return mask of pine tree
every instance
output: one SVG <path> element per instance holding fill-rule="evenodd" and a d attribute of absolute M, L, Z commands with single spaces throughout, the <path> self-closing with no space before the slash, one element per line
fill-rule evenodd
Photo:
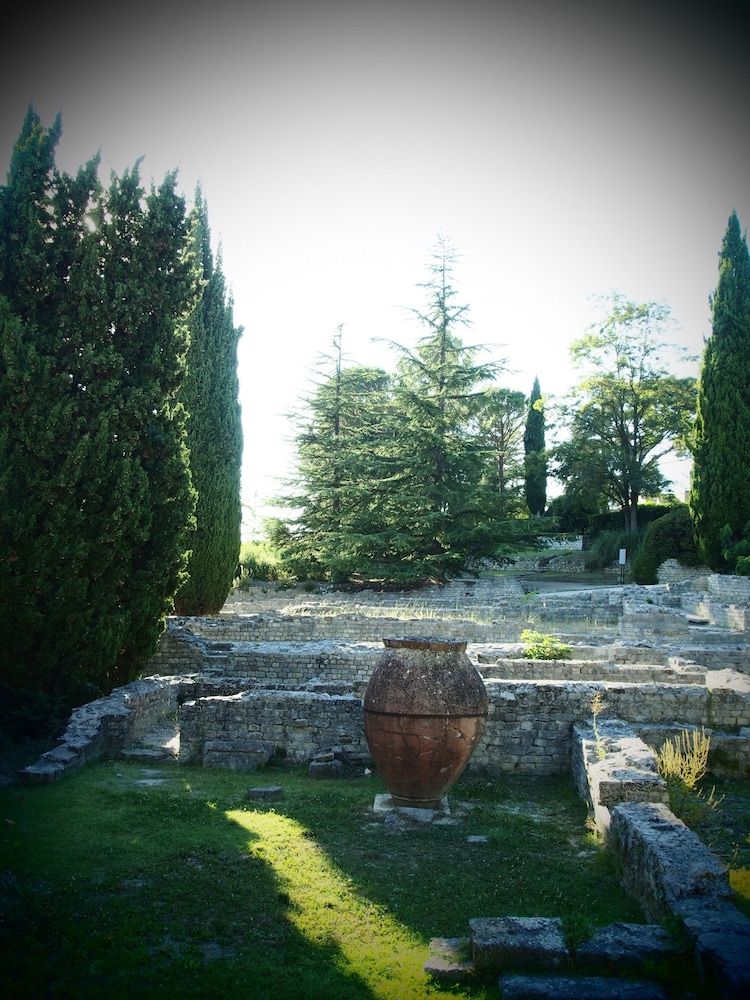
<path fill-rule="evenodd" d="M 345 367 L 342 343 L 342 326 L 333 339 L 333 353 L 318 360 L 318 385 L 299 416 L 297 488 L 296 494 L 285 502 L 299 511 L 285 556 L 301 576 L 313 575 L 338 581 L 379 579 L 389 571 L 389 494 L 383 487 L 384 459 L 390 402 L 389 377 L 382 369 L 357 366 Z"/>
<path fill-rule="evenodd" d="M 524 439 L 525 467 L 525 488 L 526 502 L 531 514 L 535 516 L 542 516 L 546 508 L 547 464 L 545 445 L 545 419 L 539 381 L 535 376 L 530 399 Z"/>
<path fill-rule="evenodd" d="M 486 391 L 478 417 L 478 428 L 483 447 L 487 454 L 487 466 L 485 477 L 496 498 L 497 517 L 501 519 L 518 515 L 522 501 L 520 488 L 524 481 L 523 434 L 527 413 L 527 400 L 522 392 L 503 388 L 492 387 Z"/>
<path fill-rule="evenodd" d="M 193 236 L 196 254 L 202 267 L 203 290 L 201 298 L 190 318 L 190 344 L 187 360 L 187 373 L 179 396 L 186 411 L 192 483 L 197 495 L 195 533 L 188 539 L 192 550 L 188 566 L 189 577 L 174 599 L 177 614 L 199 615 L 219 612 L 229 592 L 239 556 L 241 511 L 240 486 L 242 451 L 242 430 L 238 397 L 237 350 L 241 329 L 234 326 L 232 302 L 227 295 L 220 257 L 215 264 L 211 250 L 206 201 L 198 187 L 193 218 Z"/>
<path fill-rule="evenodd" d="M 395 444 L 393 490 L 398 498 L 405 567 L 415 580 L 433 577 L 442 579 L 463 567 L 468 561 L 493 553 L 495 545 L 494 498 L 484 479 L 484 454 L 480 435 L 476 432 L 476 419 L 483 400 L 483 387 L 497 372 L 498 364 L 477 364 L 474 350 L 465 347 L 456 330 L 467 322 L 468 306 L 452 303 L 457 293 L 451 282 L 456 255 L 444 237 L 439 238 L 429 267 L 430 279 L 422 285 L 428 296 L 427 310 L 412 310 L 426 331 L 413 352 L 401 346 L 395 393 L 395 406 L 402 430 Z"/>
<path fill-rule="evenodd" d="M 700 377 L 694 440 L 692 481 L 689 504 L 701 555 L 710 567 L 717 570 L 731 569 L 731 551 L 738 542 L 750 538 L 750 475 L 747 462 L 747 451 L 750 438 L 750 263 L 746 238 L 741 232 L 737 215 L 733 212 L 729 219 L 719 257 L 719 279 L 712 301 L 712 333 L 706 343 Z"/>
<path fill-rule="evenodd" d="M 47 130 L 30 108 L 15 146 L 6 185 L 0 188 L 0 640 L 3 647 L 3 683 L 62 707 L 95 695 L 132 676 L 155 645 L 182 556 L 182 537 L 192 501 L 179 419 L 171 403 L 181 376 L 182 339 L 174 327 L 189 300 L 193 269 L 183 254 L 185 231 L 184 208 L 174 194 L 173 177 L 143 205 L 135 171 L 103 193 L 96 177 L 98 164 L 94 159 L 72 177 L 55 170 L 54 154 L 61 128 L 59 119 Z"/>

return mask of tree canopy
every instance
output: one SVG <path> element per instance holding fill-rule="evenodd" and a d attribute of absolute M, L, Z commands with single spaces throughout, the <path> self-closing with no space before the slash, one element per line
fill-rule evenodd
<path fill-rule="evenodd" d="M 62 129 L 59 117 L 49 129 L 30 108 L 13 152 L 6 185 L 0 188 L 0 608 L 3 680 L 11 689 L 69 704 L 132 678 L 155 646 L 184 567 L 184 538 L 193 510 L 182 407 L 176 402 L 187 346 L 186 315 L 195 300 L 195 269 L 187 244 L 186 212 L 171 174 L 147 195 L 135 167 L 101 188 L 95 158 L 71 176 L 55 169 L 55 149 Z"/>
<path fill-rule="evenodd" d="M 543 515 L 546 508 L 547 476 L 547 457 L 545 447 L 545 426 L 544 403 L 541 392 L 538 377 L 535 377 L 529 402 L 524 437 L 525 473 L 525 492 L 526 502 L 531 514 L 537 517 Z"/>
<path fill-rule="evenodd" d="M 621 509 L 625 531 L 638 531 L 638 504 L 642 499 L 658 496 L 668 484 L 657 463 L 669 452 L 684 449 L 694 410 L 695 379 L 675 376 L 668 367 L 665 352 L 670 346 L 661 337 L 670 314 L 666 306 L 657 302 L 633 303 L 614 293 L 606 302 L 608 314 L 570 347 L 574 364 L 588 368 L 562 411 L 569 421 L 570 439 L 557 447 L 557 476 L 581 496 L 598 494 Z"/>

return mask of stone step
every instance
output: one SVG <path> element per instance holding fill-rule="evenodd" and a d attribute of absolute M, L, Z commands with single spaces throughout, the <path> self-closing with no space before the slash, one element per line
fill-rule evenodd
<path fill-rule="evenodd" d="M 473 979 L 476 971 L 471 956 L 471 948 L 469 938 L 465 937 L 445 938 L 440 937 L 431 939 L 429 945 L 429 956 L 424 965 L 424 972 L 435 981 L 448 984 L 467 983 Z"/>
<path fill-rule="evenodd" d="M 162 760 L 176 759 L 176 754 L 164 748 L 147 747 L 139 746 L 137 747 L 130 747 L 120 751 L 119 758 L 126 761 L 143 762 L 150 762 Z"/>
<path fill-rule="evenodd" d="M 611 977 L 595 976 L 582 977 L 525 975 L 504 975 L 499 978 L 498 983 L 503 1000 L 667 1000 L 667 995 L 660 985 L 649 981 L 620 979 Z"/>

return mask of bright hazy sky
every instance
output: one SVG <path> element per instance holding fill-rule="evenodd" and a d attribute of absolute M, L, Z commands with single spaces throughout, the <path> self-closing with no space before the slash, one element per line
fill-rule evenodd
<path fill-rule="evenodd" d="M 28 22 L 5 26 L 0 41 L 0 171 L 4 173 L 28 103 L 33 103 L 47 125 L 61 110 L 64 124 L 57 165 L 72 170 L 100 150 L 103 180 L 143 157 L 142 175 L 146 183 L 177 167 L 181 189 L 191 203 L 196 181 L 204 187 L 214 245 L 222 245 L 224 270 L 235 299 L 235 321 L 244 327 L 239 362 L 245 440 L 244 499 L 257 507 L 274 492 L 291 459 L 287 413 L 306 389 L 310 368 L 343 322 L 345 350 L 353 362 L 390 365 L 392 357 L 373 337 L 413 344 L 421 332 L 404 307 L 423 305 L 424 265 L 439 231 L 446 233 L 463 256 L 454 281 L 473 322 L 464 339 L 490 345 L 490 355 L 508 359 L 503 383 L 528 393 L 537 374 L 544 394 L 562 394 L 577 377 L 568 360 L 568 346 L 598 314 L 590 298 L 616 289 L 632 299 L 666 301 L 675 319 L 674 338 L 698 354 L 710 326 L 708 296 L 717 282 L 717 255 L 730 211 L 737 210 L 743 230 L 750 222 L 746 51 L 739 4 L 686 5 L 667 2 L 474 2 L 267 0 L 262 3 L 154 3 L 147 5 L 29 7 Z M 684 468 L 664 466 L 678 475 L 677 490 L 686 488 Z"/>

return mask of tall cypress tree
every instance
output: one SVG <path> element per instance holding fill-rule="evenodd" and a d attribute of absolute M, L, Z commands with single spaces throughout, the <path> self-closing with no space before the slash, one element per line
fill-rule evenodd
<path fill-rule="evenodd" d="M 527 505 L 531 514 L 535 516 L 542 516 L 546 507 L 547 465 L 545 446 L 545 420 L 542 399 L 538 377 L 535 377 L 531 394 L 524 436 L 525 470 L 525 492 Z"/>
<path fill-rule="evenodd" d="M 727 569 L 727 551 L 744 537 L 750 538 L 750 472 L 747 461 L 747 450 L 750 439 L 750 261 L 746 239 L 742 232 L 735 212 L 730 216 L 719 256 L 719 279 L 712 301 L 712 333 L 706 343 L 700 377 L 694 440 L 692 482 L 689 503 L 701 556 L 712 569 Z"/>
<path fill-rule="evenodd" d="M 172 401 L 181 376 L 184 336 L 175 329 L 191 295 L 193 268 L 184 253 L 185 215 L 171 178 L 144 203 L 135 170 L 103 192 L 98 182 L 96 159 L 72 177 L 55 170 L 54 153 L 61 129 L 59 118 L 48 130 L 30 108 L 15 146 L 6 185 L 0 188 L 0 637 L 3 650 L 1 680 L 14 691 L 47 698 L 61 707 L 106 690 L 130 677 L 152 650 L 180 568 L 183 534 L 192 504 L 183 435 Z"/>
<path fill-rule="evenodd" d="M 178 593 L 174 609 L 180 614 L 197 615 L 219 612 L 229 592 L 239 556 L 241 511 L 240 486 L 242 451 L 242 429 L 238 396 L 237 347 L 242 330 L 234 326 L 232 301 L 227 294 L 220 257 L 215 264 L 211 248 L 206 201 L 198 187 L 193 215 L 193 240 L 202 271 L 203 289 L 200 301 L 190 317 L 190 340 L 186 377 L 179 397 L 186 409 L 192 483 L 197 495 L 195 532 L 188 541 L 192 550 L 188 566 L 189 577 Z"/>

